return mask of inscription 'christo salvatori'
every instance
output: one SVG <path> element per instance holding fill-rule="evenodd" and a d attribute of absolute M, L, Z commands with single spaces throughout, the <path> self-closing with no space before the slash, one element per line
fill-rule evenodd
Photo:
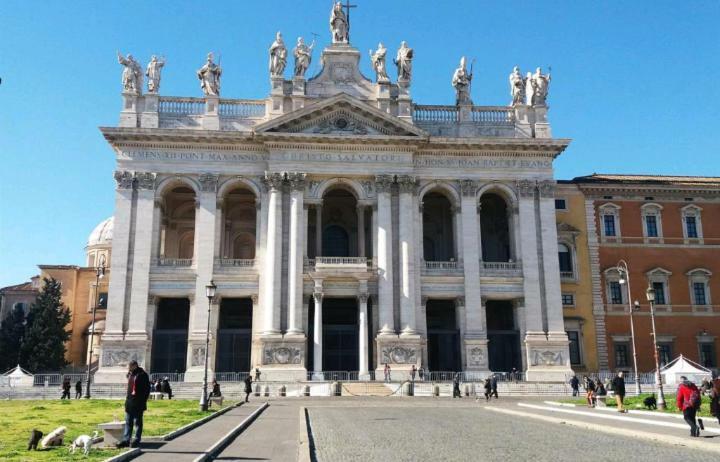
<path fill-rule="evenodd" d="M 423 156 L 414 159 L 414 167 L 438 167 L 461 168 L 507 169 L 552 169 L 552 162 L 548 160 L 510 159 L 469 158 L 451 157 L 435 157 Z"/>
<path fill-rule="evenodd" d="M 255 153 L 234 153 L 212 152 L 155 151 L 154 151 L 124 151 L 120 157 L 129 159 L 142 160 L 167 160 L 190 161 L 224 161 L 247 162 L 255 162 L 265 160 L 264 155 Z"/>
<path fill-rule="evenodd" d="M 334 162 L 370 163 L 402 163 L 406 162 L 407 157 L 395 154 L 385 153 L 379 153 L 375 154 L 371 153 L 296 153 L 284 153 L 282 159 L 288 161 Z"/>

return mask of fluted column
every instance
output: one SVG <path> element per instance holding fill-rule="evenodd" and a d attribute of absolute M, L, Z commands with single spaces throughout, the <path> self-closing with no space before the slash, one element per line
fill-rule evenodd
<path fill-rule="evenodd" d="M 413 195 L 416 189 L 417 181 L 414 177 L 405 175 L 398 175 L 398 182 L 400 190 L 399 209 L 399 240 L 400 250 L 399 254 L 400 272 L 400 305 L 401 335 L 416 335 L 416 297 L 417 271 L 415 257 L 416 247 L 413 214 L 414 210 L 413 203 Z"/>
<path fill-rule="evenodd" d="M 368 322 L 367 309 L 368 293 L 360 293 L 358 296 L 358 311 L 359 315 L 358 319 L 359 351 L 359 374 L 360 378 L 369 376 L 368 365 Z"/>
<path fill-rule="evenodd" d="M 302 335 L 302 305 L 303 261 L 304 235 L 302 227 L 303 221 L 303 198 L 306 173 L 288 173 L 287 177 L 291 187 L 290 205 L 289 245 L 288 266 L 288 296 L 287 300 L 288 310 L 288 334 Z"/>
<path fill-rule="evenodd" d="M 357 204 L 357 224 L 358 234 L 357 232 L 358 240 L 358 257 L 366 257 L 365 250 L 365 204 Z"/>
<path fill-rule="evenodd" d="M 323 359 L 323 350 L 322 346 L 323 338 L 322 304 L 323 293 L 317 290 L 313 293 L 314 301 L 314 326 L 313 345 L 314 371 L 319 372 L 323 370 L 322 357 Z"/>
<path fill-rule="evenodd" d="M 486 338 L 485 326 L 482 321 L 481 310 L 480 267 L 480 253 L 478 237 L 477 198 L 476 200 L 477 182 L 470 180 L 461 180 L 461 219 L 463 246 L 463 267 L 464 275 L 466 323 L 465 338 Z"/>
<path fill-rule="evenodd" d="M 393 334 L 395 330 L 394 326 L 393 303 L 394 294 L 393 277 L 392 236 L 391 191 L 393 180 L 392 175 L 377 175 L 376 180 L 377 202 L 377 259 L 378 281 L 378 305 L 380 334 Z"/>
<path fill-rule="evenodd" d="M 275 314 L 280 312 L 280 290 L 282 246 L 282 187 L 283 175 L 279 173 L 266 173 L 264 180 L 268 190 L 268 210 L 265 257 L 262 274 L 264 279 L 263 286 L 263 335 L 276 334 L 280 332 L 279 317 Z"/>

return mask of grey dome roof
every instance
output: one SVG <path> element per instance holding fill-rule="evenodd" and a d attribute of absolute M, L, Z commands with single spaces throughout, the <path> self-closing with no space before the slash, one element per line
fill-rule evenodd
<path fill-rule="evenodd" d="M 98 224 L 91 233 L 88 238 L 87 245 L 89 247 L 100 245 L 110 245 L 112 241 L 113 233 L 114 217 L 110 217 Z"/>

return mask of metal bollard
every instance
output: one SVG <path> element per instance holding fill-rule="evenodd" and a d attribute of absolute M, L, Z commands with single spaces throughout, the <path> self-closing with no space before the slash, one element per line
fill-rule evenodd
<path fill-rule="evenodd" d="M 438 384 L 434 384 L 432 390 L 433 396 L 438 397 L 440 396 L 440 388 Z"/>
<path fill-rule="evenodd" d="M 466 397 L 470 396 L 470 388 L 468 384 L 465 384 L 464 387 L 464 394 Z"/>
<path fill-rule="evenodd" d="M 310 396 L 310 386 L 305 384 L 303 392 L 304 396 Z"/>
<path fill-rule="evenodd" d="M 264 391 L 264 395 L 265 397 L 269 397 L 270 395 L 270 389 L 269 385 L 265 385 Z"/>
<path fill-rule="evenodd" d="M 260 384 L 256 384 L 255 389 L 255 391 L 254 396 L 259 397 L 261 394 L 261 389 Z"/>
<path fill-rule="evenodd" d="M 403 395 L 404 396 L 414 396 L 414 385 L 412 382 L 408 381 L 403 383 L 403 389 L 402 387 Z"/>
<path fill-rule="evenodd" d="M 286 395 L 286 387 L 285 385 L 281 385 L 279 389 L 278 393 L 280 397 L 285 397 Z"/>

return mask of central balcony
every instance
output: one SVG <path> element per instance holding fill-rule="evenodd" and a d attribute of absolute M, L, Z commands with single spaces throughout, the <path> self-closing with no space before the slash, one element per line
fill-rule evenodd
<path fill-rule="evenodd" d="M 480 275 L 484 277 L 520 277 L 523 275 L 521 262 L 490 262 L 480 261 Z"/>
<path fill-rule="evenodd" d="M 422 275 L 440 275 L 461 274 L 463 270 L 462 264 L 456 261 L 452 260 L 450 261 L 423 261 L 422 270 Z"/>
<path fill-rule="evenodd" d="M 306 272 L 350 273 L 365 272 L 370 271 L 372 261 L 365 257 L 346 257 L 324 256 L 319 256 L 312 259 L 306 259 L 304 264 Z"/>

